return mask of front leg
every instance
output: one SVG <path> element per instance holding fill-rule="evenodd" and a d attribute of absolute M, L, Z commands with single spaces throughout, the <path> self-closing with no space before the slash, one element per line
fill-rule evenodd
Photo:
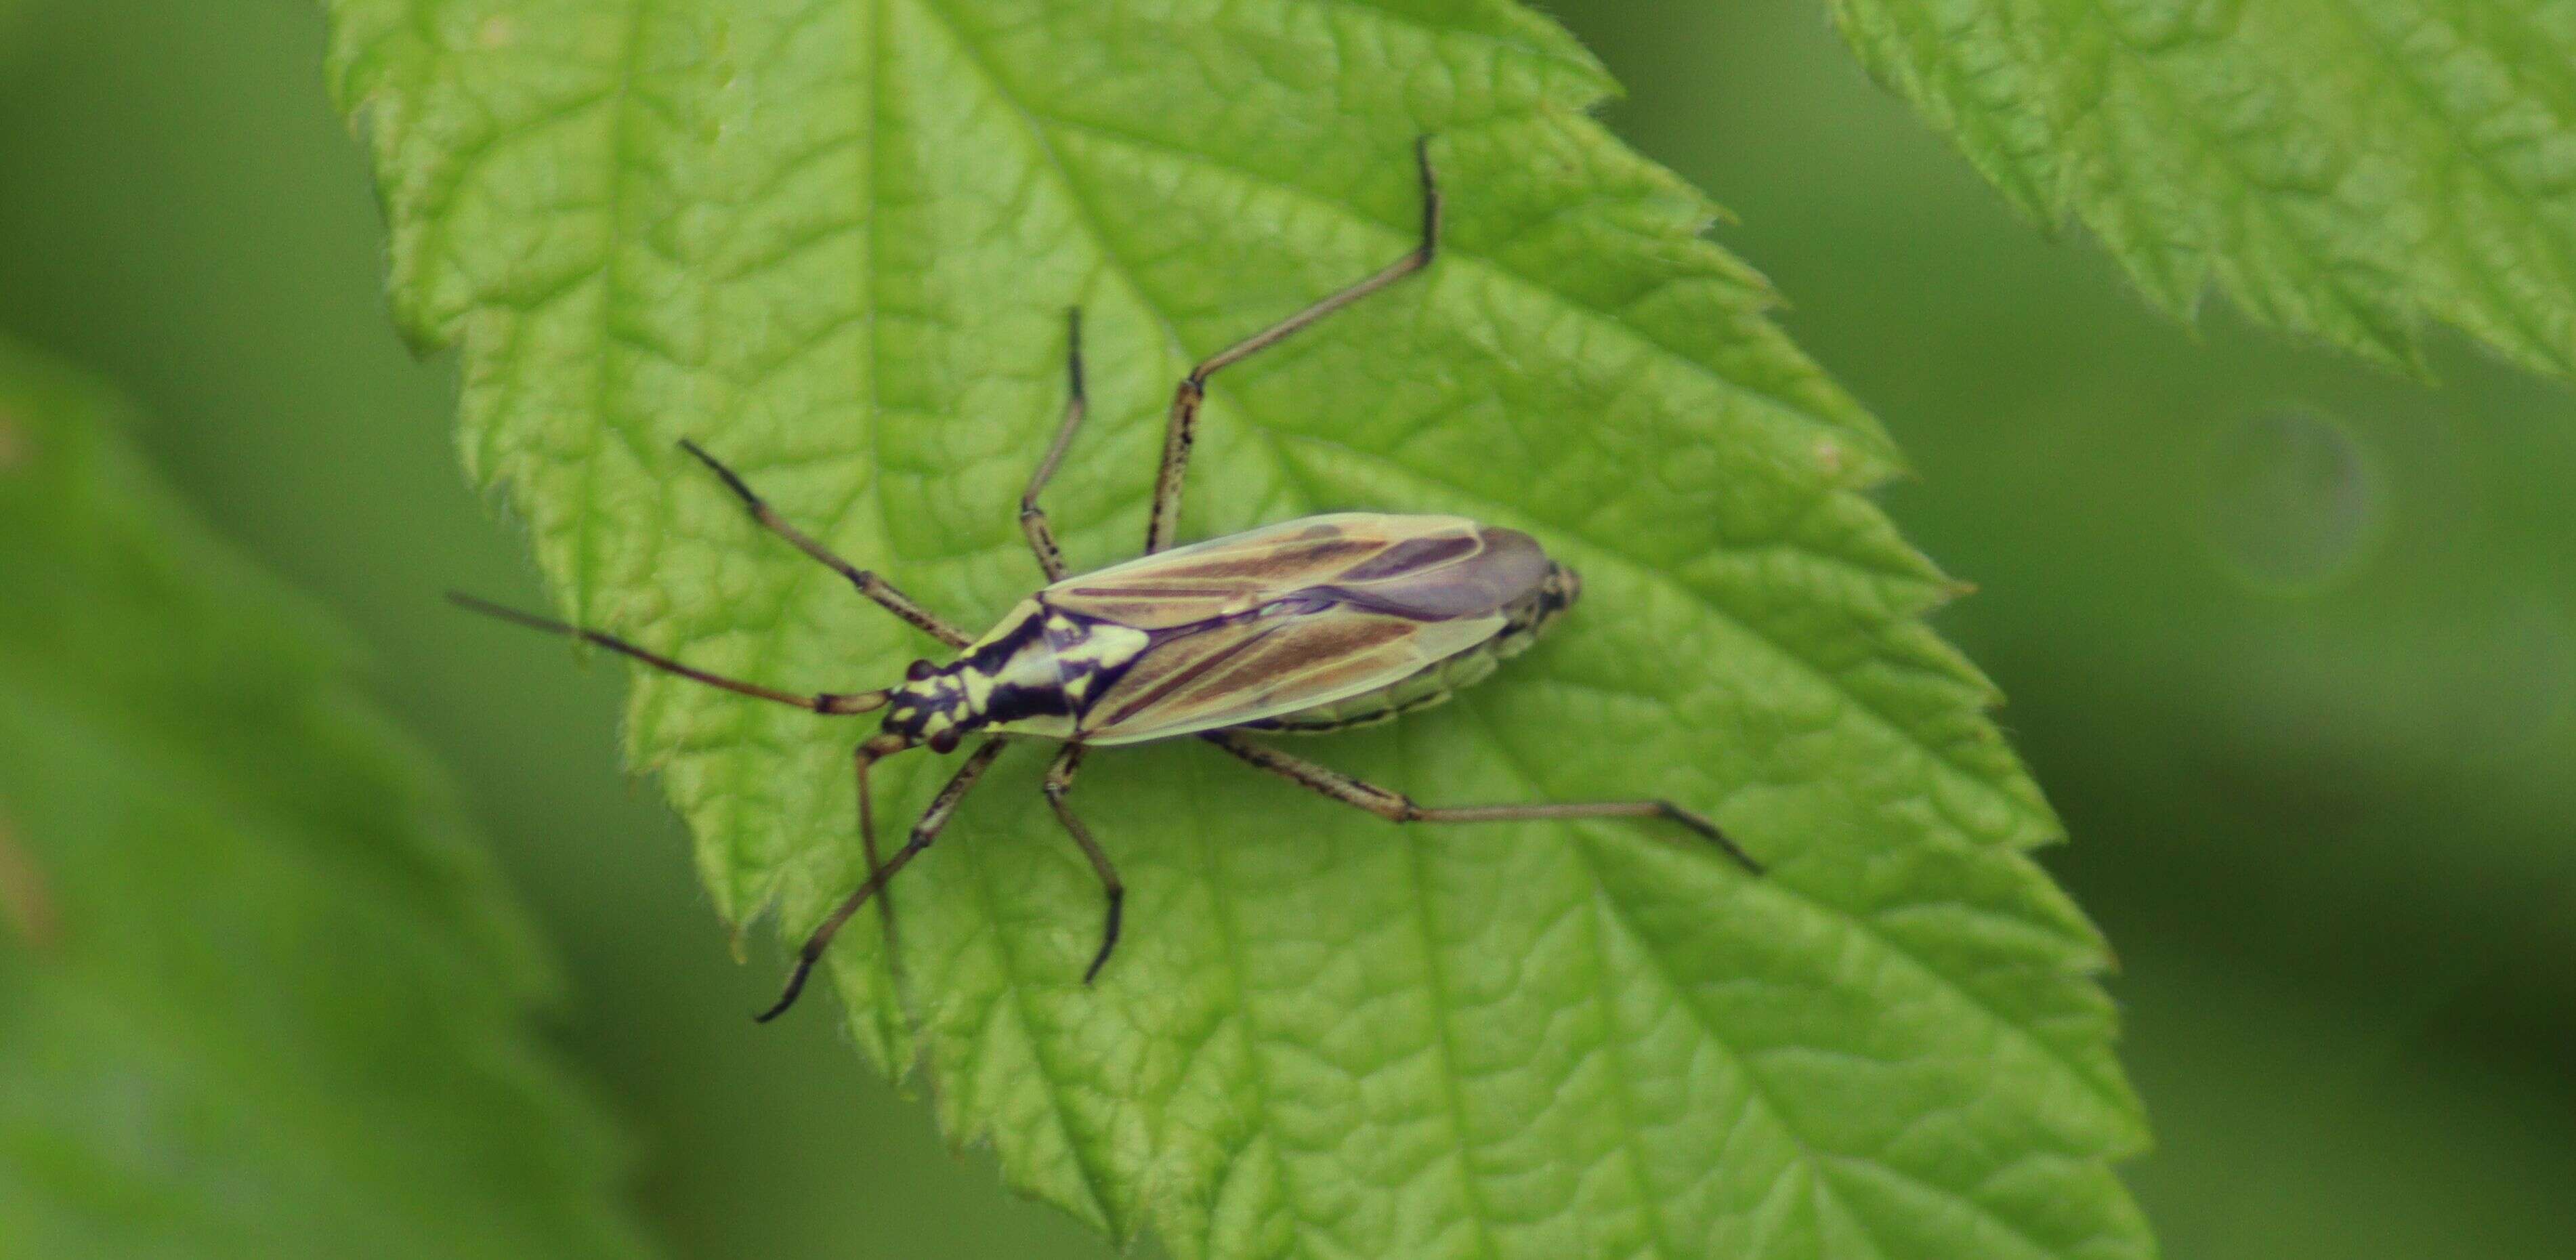
<path fill-rule="evenodd" d="M 966 795 L 1007 745 L 1005 738 L 990 738 L 972 753 L 935 797 L 911 830 L 908 842 L 882 867 L 874 863 L 873 817 L 868 795 L 867 774 L 872 762 L 912 746 L 895 736 L 879 736 L 860 747 L 856 758 L 862 837 L 872 868 L 870 875 L 813 930 L 798 953 L 798 960 L 780 997 L 768 1010 L 755 1017 L 757 1022 L 771 1021 L 794 1004 L 814 968 L 838 932 L 854 914 L 881 891 L 891 879 L 937 839 Z"/>
<path fill-rule="evenodd" d="M 1022 528 L 1039 566 L 1051 583 L 1066 577 L 1066 566 L 1046 515 L 1037 499 L 1056 471 L 1085 416 L 1087 407 L 1081 339 L 1081 310 L 1077 307 L 1068 311 L 1068 402 L 1056 435 L 1036 469 L 1022 495 L 1019 514 Z"/>

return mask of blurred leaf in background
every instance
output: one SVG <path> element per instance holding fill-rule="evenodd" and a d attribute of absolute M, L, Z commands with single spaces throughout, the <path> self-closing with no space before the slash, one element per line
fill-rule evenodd
<path fill-rule="evenodd" d="M 2213 282 L 2260 321 L 2315 335 L 2387 363 L 2419 363 L 2415 331 L 2427 316 L 2464 330 L 2531 369 L 2566 376 L 2576 366 L 2576 9 L 2558 0 L 2251 0 L 2213 5 L 2174 0 L 2118 5 L 2022 0 L 1832 0 L 1835 20 L 1871 70 L 1914 102 L 2021 211 L 2042 222 L 2078 218 L 2098 234 L 2153 302 L 2188 314 Z"/>
<path fill-rule="evenodd" d="M 559 949 L 572 982 L 557 1038 L 613 1096 L 636 1141 L 637 1207 L 686 1255 L 1107 1255 L 1091 1233 L 1051 1210 L 997 1193 L 989 1159 L 964 1162 L 944 1150 L 924 1109 L 851 1072 L 848 1043 L 823 1019 L 755 1027 L 747 1016 L 773 997 L 780 967 L 739 968 L 689 869 L 685 834 L 657 794 L 620 776 L 616 736 L 623 672 L 571 668 L 565 656 L 453 612 L 437 596 L 451 584 L 522 602 L 540 600 L 521 544 L 467 488 L 455 469 L 453 363 L 417 363 L 390 330 L 383 297 L 384 223 L 364 161 L 324 91 L 322 14 L 304 2 L 212 6 L 188 0 L 33 5 L 0 97 L 0 323 L 99 367 L 172 422 L 137 435 L 221 530 L 345 613 L 382 664 L 367 681 L 459 771 L 476 814 Z"/>
<path fill-rule="evenodd" d="M 370 137 L 391 212 L 394 304 L 415 341 L 461 346 L 467 464 L 529 518 L 538 561 L 571 614 L 731 676 L 847 689 L 892 679 L 927 646 L 825 569 L 764 537 L 675 444 L 692 436 L 736 466 L 785 517 L 978 628 L 1039 582 L 1012 509 L 1063 408 L 1063 311 L 1083 308 L 1094 411 L 1049 494 L 1076 569 L 1133 554 L 1166 398 L 1188 365 L 1415 246 L 1420 210 L 1412 144 L 1428 133 L 1449 194 L 1441 258 L 1429 272 L 1211 383 L 1184 533 L 1205 536 L 1337 507 L 1453 511 L 1531 530 L 1586 574 L 1587 604 L 1553 640 L 1450 706 L 1317 753 L 1430 803 L 1668 797 L 1704 805 L 1772 863 L 1764 879 L 1634 826 L 1545 824 L 1410 831 L 1252 775 L 1192 742 L 1096 758 L 1076 795 L 1132 889 L 1123 950 L 1087 988 L 1101 892 L 1035 791 L 1035 750 L 1010 758 L 894 893 L 905 924 L 899 981 L 867 916 L 831 956 L 864 1046 L 900 1069 L 918 1034 L 946 1127 L 993 1143 L 1010 1180 L 1122 1239 L 1148 1221 L 1182 1255 L 1797 1254 L 2148 1256 L 2153 1244 L 2107 1163 L 2144 1146 L 2144 1122 L 2113 1058 L 2099 939 L 2021 852 L 2059 837 L 2055 819 L 1983 713 L 1992 689 L 1915 620 L 1952 590 L 1863 495 L 1895 467 L 1883 433 L 1762 319 L 1768 288 L 1696 233 L 1714 208 L 1584 117 L 1610 86 L 1584 50 L 1522 8 L 1197 4 L 1157 16 L 1074 2 L 643 6 L 335 2 L 335 87 Z M 728 920 L 769 907 L 799 935 L 863 877 L 850 794 L 851 725 L 646 675 L 629 738 L 699 831 L 701 873 Z M 917 756 L 884 771 L 889 818 L 915 812 L 945 772 Z"/>
<path fill-rule="evenodd" d="M 2440 339 L 2434 388 L 2291 345 L 2223 314 L 2198 341 L 2141 309 L 2100 254 L 2032 233 L 1861 74 L 1810 13 L 1782 4 L 1654 22 L 1627 8 L 1586 8 L 1577 29 L 1639 88 L 1612 121 L 1681 169 L 1726 191 L 1743 222 L 1727 234 L 1800 300 L 1785 322 L 1892 419 L 1922 474 L 1890 497 L 1943 563 L 1982 586 L 1943 618 L 2014 699 L 2004 714 L 2078 839 L 2053 863 L 2118 944 L 2131 1051 L 2160 1139 L 2133 1177 L 2175 1256 L 2558 1255 L 2575 1232 L 2576 974 L 2553 964 L 2576 947 L 2576 547 L 2576 405 L 2565 392 Z"/>
<path fill-rule="evenodd" d="M 212 540 L 141 465 L 97 388 L 0 343 L 0 713 L 0 1080 L 0 1254 L 15 1257 L 627 1257 L 648 1254 L 623 1203 L 620 1156 L 593 1102 L 531 1034 L 526 1012 L 551 983 L 539 950 L 440 779 L 351 682 L 350 645 L 305 605 Z"/>

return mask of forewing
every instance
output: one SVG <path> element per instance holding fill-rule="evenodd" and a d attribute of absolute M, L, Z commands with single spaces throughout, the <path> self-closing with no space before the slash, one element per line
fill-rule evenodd
<path fill-rule="evenodd" d="M 1184 632 L 1154 645 L 1090 705 L 1079 729 L 1086 743 L 1131 743 L 1235 725 L 1329 704 L 1388 685 L 1428 665 L 1474 647 L 1499 631 L 1506 620 L 1501 615 L 1427 620 L 1343 604 L 1323 604 Z"/>
<path fill-rule="evenodd" d="M 1505 610 L 1538 588 L 1552 566 L 1534 540 L 1516 531 L 1482 526 L 1466 518 L 1351 513 L 1306 518 L 1175 549 L 1060 582 L 1040 593 L 1040 601 L 1072 616 L 1144 630 L 1155 638 L 1097 697 L 1088 697 L 1079 737 L 1097 743 L 1138 742 L 1284 715 L 1367 693 L 1488 640 L 1505 625 Z"/>
<path fill-rule="evenodd" d="M 1345 513 L 1305 518 L 1170 550 L 1058 582 L 1040 594 L 1044 602 L 1067 612 L 1153 632 L 1238 616 L 1280 601 L 1313 596 L 1416 619 L 1472 618 L 1497 611 L 1537 586 L 1549 565 L 1534 541 L 1516 531 L 1485 527 L 1463 517 Z"/>

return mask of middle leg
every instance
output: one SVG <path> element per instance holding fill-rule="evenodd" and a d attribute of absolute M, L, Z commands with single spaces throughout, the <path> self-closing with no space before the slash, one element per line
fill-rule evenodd
<path fill-rule="evenodd" d="M 1087 407 L 1081 339 L 1081 312 L 1079 306 L 1068 310 L 1068 402 L 1056 436 L 1032 475 L 1021 499 L 1019 515 L 1022 527 L 1038 563 L 1050 582 L 1064 578 L 1067 569 L 1046 515 L 1036 500 L 1056 471 L 1085 416 Z"/>
<path fill-rule="evenodd" d="M 1119 939 L 1124 893 L 1123 886 L 1108 856 L 1078 817 L 1072 811 L 1066 797 L 1086 750 L 1085 745 L 1068 743 L 1049 768 L 1042 788 L 1054 812 L 1089 860 L 1102 885 L 1107 902 L 1102 940 L 1082 979 L 1089 985 L 1105 964 Z"/>
<path fill-rule="evenodd" d="M 1195 365 L 1177 388 L 1168 419 L 1162 460 L 1154 493 L 1145 552 L 1149 555 L 1171 546 L 1180 507 L 1181 492 L 1207 382 L 1215 373 L 1279 342 L 1322 319 L 1430 265 L 1438 249 L 1441 202 L 1425 136 L 1417 140 L 1415 150 L 1422 194 L 1421 236 L 1416 248 L 1372 275 L 1211 356 Z"/>
<path fill-rule="evenodd" d="M 1659 818 L 1678 823 L 1719 847 L 1752 873 L 1762 874 L 1762 866 L 1704 816 L 1661 799 L 1456 807 L 1423 807 L 1404 795 L 1317 763 L 1253 741 L 1229 730 L 1204 733 L 1205 739 L 1251 765 L 1281 776 L 1322 795 L 1399 823 L 1456 823 L 1624 817 Z"/>

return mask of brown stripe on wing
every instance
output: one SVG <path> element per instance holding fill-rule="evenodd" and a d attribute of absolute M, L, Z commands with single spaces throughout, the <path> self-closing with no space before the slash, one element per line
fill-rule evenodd
<path fill-rule="evenodd" d="M 1091 707 L 1089 713 L 1100 715 L 1095 729 L 1107 729 L 1129 723 L 1232 661 L 1252 651 L 1286 622 L 1249 620 L 1190 633 L 1151 647 Z"/>
<path fill-rule="evenodd" d="M 1268 582 L 1283 572 L 1310 571 L 1341 571 L 1389 548 L 1385 538 L 1354 536 L 1342 530 L 1322 526 L 1317 532 L 1297 534 L 1248 545 L 1211 548 L 1203 552 L 1186 553 L 1157 568 L 1157 576 L 1177 580 L 1251 580 Z"/>
<path fill-rule="evenodd" d="M 1340 580 L 1355 567 L 1392 548 L 1384 536 L 1356 536 L 1330 525 L 1292 531 L 1259 531 L 1240 540 L 1223 540 L 1118 566 L 1050 586 L 1041 596 L 1044 602 L 1066 612 L 1148 630 L 1163 630 L 1245 614 L 1279 599 Z"/>
<path fill-rule="evenodd" d="M 1464 532 L 1402 540 L 1384 548 L 1377 554 L 1347 569 L 1340 580 L 1350 583 L 1367 583 L 1401 577 L 1451 563 L 1477 553 L 1483 544 L 1479 537 Z"/>
<path fill-rule="evenodd" d="M 1223 623 L 1292 600 L 1429 622 L 1494 617 L 1536 595 L 1553 567 L 1534 539 L 1519 531 L 1478 525 L 1463 518 L 1352 514 L 1273 526 L 1148 557 L 1056 583 L 1039 594 L 1040 601 L 1069 615 L 1170 634 Z"/>
<path fill-rule="evenodd" d="M 1397 617 L 1342 611 L 1315 621 L 1297 633 L 1274 635 L 1206 683 L 1210 692 L 1230 692 L 1252 698 L 1254 708 L 1269 709 L 1282 700 L 1333 692 L 1386 672 L 1384 650 L 1395 646 L 1408 661 L 1416 659 L 1415 625 Z M 1176 706 L 1186 698 L 1175 696 Z"/>

